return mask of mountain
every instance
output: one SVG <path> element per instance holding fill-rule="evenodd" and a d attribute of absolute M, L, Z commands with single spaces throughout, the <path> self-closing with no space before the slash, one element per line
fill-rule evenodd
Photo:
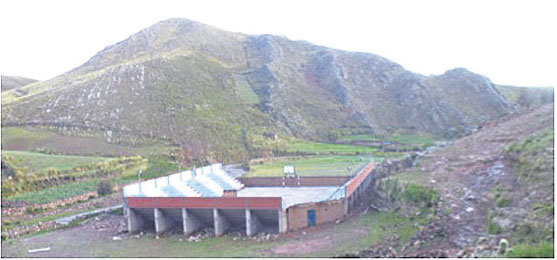
<path fill-rule="evenodd" d="M 160 22 L 102 50 L 81 66 L 50 80 L 39 82 L 2 93 L 2 125 L 46 125 L 74 133 L 83 132 L 103 136 L 112 142 L 133 144 L 147 138 L 161 139 L 179 145 L 187 151 L 201 155 L 237 160 L 249 157 L 257 143 L 269 133 L 274 133 L 281 137 L 293 136 L 313 140 L 325 140 L 332 134 L 363 133 L 385 135 L 396 133 L 429 133 L 440 137 L 449 138 L 468 134 L 487 120 L 504 116 L 516 110 L 516 106 L 504 96 L 499 88 L 485 77 L 463 69 L 450 70 L 442 75 L 425 76 L 408 71 L 398 64 L 373 54 L 342 51 L 271 35 L 248 35 L 223 31 L 217 28 L 185 19 L 172 19 Z"/>
<path fill-rule="evenodd" d="M 31 84 L 37 82 L 37 80 L 23 77 L 15 76 L 6 76 L 2 75 L 1 78 L 1 92 L 5 91 L 23 86 Z"/>
<path fill-rule="evenodd" d="M 502 94 L 511 102 L 522 108 L 531 108 L 536 107 L 554 102 L 554 89 L 551 87 L 525 87 L 507 86 L 497 85 L 497 87 Z"/>

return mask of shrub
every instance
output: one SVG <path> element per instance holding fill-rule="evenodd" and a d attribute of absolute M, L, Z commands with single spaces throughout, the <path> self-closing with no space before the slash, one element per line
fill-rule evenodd
<path fill-rule="evenodd" d="M 490 234 L 498 234 L 502 232 L 504 230 L 494 221 L 493 220 L 494 216 L 493 212 L 489 212 L 488 214 L 487 229 L 487 233 Z"/>
<path fill-rule="evenodd" d="M 112 193 L 112 186 L 109 181 L 104 180 L 99 182 L 97 188 L 97 192 L 99 196 L 104 196 L 109 194 Z"/>
<path fill-rule="evenodd" d="M 497 199 L 496 203 L 497 207 L 499 207 L 501 208 L 510 206 L 512 202 L 512 200 L 504 197 L 499 197 L 501 198 Z"/>
<path fill-rule="evenodd" d="M 403 191 L 402 198 L 406 201 L 415 204 L 425 204 L 425 206 L 430 207 L 436 205 L 439 201 L 439 195 L 434 190 L 414 184 L 409 184 L 407 188 Z"/>

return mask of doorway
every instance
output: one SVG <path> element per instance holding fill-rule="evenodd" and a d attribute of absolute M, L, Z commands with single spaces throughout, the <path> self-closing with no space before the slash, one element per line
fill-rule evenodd
<path fill-rule="evenodd" d="M 308 227 L 316 226 L 316 211 L 313 209 L 307 211 L 307 217 Z"/>

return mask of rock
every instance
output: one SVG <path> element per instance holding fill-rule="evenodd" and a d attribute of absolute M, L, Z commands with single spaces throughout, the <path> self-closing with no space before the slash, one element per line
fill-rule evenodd
<path fill-rule="evenodd" d="M 467 212 L 471 212 L 475 210 L 473 209 L 475 208 L 469 207 L 468 208 L 467 207 L 465 211 Z"/>
<path fill-rule="evenodd" d="M 507 218 L 499 217 L 494 217 L 493 220 L 494 222 L 500 226 L 500 227 L 504 229 L 508 229 L 512 228 L 513 225 L 511 220 Z"/>
<path fill-rule="evenodd" d="M 113 242 L 114 241 L 117 241 L 122 240 L 122 237 L 116 236 L 112 237 Z"/>

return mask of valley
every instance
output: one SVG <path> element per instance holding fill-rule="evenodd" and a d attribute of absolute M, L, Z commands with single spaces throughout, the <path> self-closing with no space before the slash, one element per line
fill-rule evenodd
<path fill-rule="evenodd" d="M 227 31 L 186 19 L 169 19 L 150 26 L 100 51 L 86 62 L 68 72 L 45 81 L 2 76 L 1 132 L 2 172 L 2 257 L 554 257 L 554 88 L 502 86 L 492 82 L 486 77 L 459 67 L 441 74 L 426 76 L 412 72 L 393 62 L 374 54 L 344 51 L 272 35 L 249 35 Z M 261 233 L 252 237 L 235 231 L 218 238 L 206 229 L 186 237 L 177 230 L 157 235 L 152 232 L 130 234 L 121 208 L 61 224 L 58 219 L 122 204 L 122 186 L 145 180 L 221 162 L 243 178 L 284 177 L 283 166 L 294 165 L 297 176 L 353 177 L 370 162 L 374 162 L 373 181 L 343 220 L 280 234 Z M 51 251 L 34 253 L 27 250 L 45 247 Z"/>

